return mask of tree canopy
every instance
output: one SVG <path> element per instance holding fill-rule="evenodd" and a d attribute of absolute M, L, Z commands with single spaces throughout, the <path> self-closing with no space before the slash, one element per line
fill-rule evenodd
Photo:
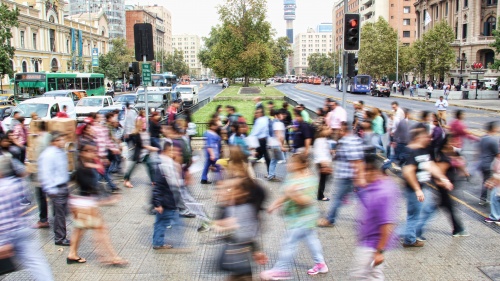
<path fill-rule="evenodd" d="M 162 62 L 162 66 L 161 73 L 166 72 L 171 72 L 179 77 L 190 74 L 189 71 L 189 67 L 184 60 L 184 52 L 181 50 L 174 49 L 173 53 L 167 53 L 163 51 L 158 52 L 155 57 L 158 62 Z"/>
<path fill-rule="evenodd" d="M 2 79 L 4 75 L 8 75 L 12 77 L 14 73 L 11 63 L 11 59 L 14 57 L 15 49 L 10 43 L 12 36 L 11 28 L 18 26 L 19 9 L 10 10 L 8 6 L 2 3 L 0 6 L 0 22 L 2 23 L 0 26 L 0 79 Z"/>
<path fill-rule="evenodd" d="M 422 35 L 422 42 L 420 46 L 424 50 L 419 54 L 425 56 L 425 58 L 420 57 L 419 60 L 425 62 L 425 69 L 426 73 L 435 78 L 438 77 L 442 80 L 455 62 L 455 53 L 451 45 L 454 40 L 454 31 L 448 23 L 443 21 L 438 23 L 431 29 Z"/>
<path fill-rule="evenodd" d="M 123 72 L 128 73 L 128 67 L 130 62 L 133 57 L 133 50 L 127 47 L 126 40 L 122 38 L 116 38 L 111 41 L 113 48 L 107 54 L 103 54 L 99 56 L 99 66 L 96 70 L 96 72 L 104 74 L 106 78 L 115 81 L 119 79 L 123 78 Z"/>
<path fill-rule="evenodd" d="M 340 64 L 339 56 L 339 52 L 332 53 L 325 54 L 321 53 L 314 53 L 309 55 L 308 60 L 308 73 L 326 77 L 335 77 L 338 72 L 338 68 Z"/>

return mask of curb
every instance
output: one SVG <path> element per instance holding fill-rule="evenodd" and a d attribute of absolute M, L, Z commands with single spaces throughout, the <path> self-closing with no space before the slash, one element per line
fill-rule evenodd
<path fill-rule="evenodd" d="M 449 105 L 457 107 L 461 107 L 465 108 L 479 110 L 483 110 L 498 113 L 500 113 L 500 109 L 495 109 L 485 108 L 478 106 L 465 105 L 461 105 L 448 101 Z M 409 97 L 397 95 L 391 95 L 390 97 L 405 99 L 410 100 L 414 100 L 422 101 L 430 103 L 435 103 L 435 101 L 422 99 L 422 100 L 418 99 L 420 98 Z M 491 100 L 494 101 L 496 100 Z"/>

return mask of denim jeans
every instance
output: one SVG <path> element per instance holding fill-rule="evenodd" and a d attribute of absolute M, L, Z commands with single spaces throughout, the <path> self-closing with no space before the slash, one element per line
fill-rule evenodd
<path fill-rule="evenodd" d="M 490 195 L 490 213 L 489 217 L 492 219 L 496 220 L 500 220 L 500 187 L 499 189 L 498 187 L 493 189 Z"/>
<path fill-rule="evenodd" d="M 219 173 L 220 171 L 220 166 L 216 164 L 217 159 L 213 160 L 215 161 L 210 160 L 210 157 L 208 153 L 206 153 L 205 158 L 206 156 L 205 163 L 201 178 L 203 180 L 208 180 L 208 173 L 210 166 L 214 166 L 216 168 L 216 172 Z"/>
<path fill-rule="evenodd" d="M 54 280 L 52 274 L 50 267 L 36 239 L 30 236 L 30 230 L 23 228 L 6 233 L 0 234 L 0 240 L 6 239 L 8 243 L 13 245 L 16 261 L 20 262 L 31 274 L 32 280 L 43 281 L 50 281 Z"/>
<path fill-rule="evenodd" d="M 385 148 L 382 141 L 382 135 L 376 134 L 374 134 L 374 138 L 372 140 L 372 144 L 375 148 L 379 150 L 383 153 L 385 154 L 386 152 Z"/>
<path fill-rule="evenodd" d="M 404 159 L 406 158 L 405 151 L 407 144 L 403 143 L 397 143 L 395 148 L 394 149 L 394 154 L 390 153 L 390 151 L 389 161 L 385 162 L 382 168 L 385 170 L 386 169 L 390 168 L 391 164 L 394 162 L 398 163 L 398 165 L 403 166 L 404 164 Z M 390 150 L 390 147 L 387 148 Z"/>
<path fill-rule="evenodd" d="M 179 242 L 181 242 L 183 238 L 183 225 L 177 210 L 172 210 L 164 209 L 162 213 L 163 214 L 157 213 L 154 225 L 153 242 L 153 246 L 161 246 L 165 244 L 165 233 L 168 225 L 173 225 L 172 230 L 177 229 L 180 234 L 176 237 Z M 176 235 L 171 235 L 174 237 Z"/>
<path fill-rule="evenodd" d="M 491 178 L 493 174 L 491 170 L 482 170 L 482 179 L 483 177 L 481 192 L 480 199 L 487 201 L 488 189 L 486 186 L 486 182 Z"/>
<path fill-rule="evenodd" d="M 284 158 L 283 152 L 282 152 L 280 147 L 279 146 L 277 147 L 272 147 L 269 149 L 269 153 L 271 157 L 271 159 L 269 167 L 269 177 L 275 176 L 275 172 L 278 161 L 283 160 Z M 277 153 L 281 153 L 281 157 L 278 158 L 276 154 Z M 275 151 L 278 150 L 279 150 L 279 152 Z"/>
<path fill-rule="evenodd" d="M 349 178 L 344 178 L 340 179 L 335 179 L 335 186 L 337 190 L 337 192 L 334 198 L 332 206 L 328 214 L 327 220 L 331 223 L 335 223 L 335 221 L 338 210 L 342 204 L 342 201 L 345 196 L 350 193 L 354 190 L 353 180 Z"/>
<path fill-rule="evenodd" d="M 110 170 L 111 166 L 106 166 L 105 169 L 104 175 L 100 175 L 100 180 L 104 179 L 107 183 L 108 187 L 112 190 L 117 189 L 116 185 L 110 177 L 111 172 Z"/>
<path fill-rule="evenodd" d="M 292 266 L 296 250 L 298 249 L 298 244 L 301 240 L 305 240 L 308 248 L 313 258 L 314 264 L 324 263 L 324 259 L 322 251 L 322 247 L 315 228 L 293 228 L 287 230 L 286 237 L 283 242 L 279 256 L 277 261 L 273 268 L 274 270 L 283 271 L 290 271 Z"/>
<path fill-rule="evenodd" d="M 404 235 L 404 244 L 412 244 L 416 242 L 417 234 L 417 229 L 419 225 L 420 221 L 420 216 L 422 208 L 424 204 L 423 202 L 419 202 L 415 192 L 411 189 L 405 186 L 406 190 L 405 193 L 407 201 L 407 220 Z M 428 194 L 424 189 L 425 200 L 430 200 Z"/>

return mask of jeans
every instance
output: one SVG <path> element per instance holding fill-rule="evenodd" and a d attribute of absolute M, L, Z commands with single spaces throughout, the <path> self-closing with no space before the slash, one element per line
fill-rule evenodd
<path fill-rule="evenodd" d="M 257 158 L 258 160 L 264 157 L 266 164 L 268 173 L 269 173 L 270 159 L 267 149 L 267 138 L 261 138 L 263 139 L 259 139 L 259 147 L 256 148 L 257 156 Z"/>
<path fill-rule="evenodd" d="M 144 161 L 147 167 L 147 172 L 152 183 L 154 179 L 155 169 L 155 168 L 151 160 L 149 155 L 148 155 L 144 158 L 143 163 Z M 124 177 L 124 179 L 128 181 L 130 178 L 137 164 L 140 164 L 140 162 L 135 161 L 129 165 L 129 169 L 126 173 Z"/>
<path fill-rule="evenodd" d="M 160 143 L 160 142 L 159 138 L 151 137 L 150 140 L 151 146 L 160 149 L 161 152 L 162 149 Z"/>
<path fill-rule="evenodd" d="M 66 217 L 68 208 L 67 204 L 68 204 L 69 191 L 67 186 L 59 188 L 59 193 L 56 195 L 50 195 L 53 205 L 54 221 L 53 225 L 55 242 L 61 242 L 66 239 L 67 232 L 66 231 Z"/>
<path fill-rule="evenodd" d="M 404 164 L 404 160 L 406 157 L 405 153 L 405 149 L 407 145 L 406 143 L 397 143 L 395 148 L 394 149 L 394 154 L 390 154 L 389 161 L 385 162 L 383 166 L 383 170 L 390 168 L 391 163 L 396 162 L 402 167 Z M 390 146 L 389 149 L 390 151 Z"/>
<path fill-rule="evenodd" d="M 417 229 L 419 225 L 420 221 L 420 216 L 422 208 L 424 203 L 418 201 L 415 191 L 405 186 L 406 189 L 405 194 L 406 192 L 407 206 L 407 220 L 404 235 L 404 244 L 412 244 L 416 242 L 417 234 Z M 430 200 L 429 194 L 424 190 L 425 200 Z"/>
<path fill-rule="evenodd" d="M 41 187 L 36 187 L 36 194 L 38 201 L 39 207 L 39 221 L 43 223 L 47 222 L 48 220 L 48 212 L 47 197 L 45 193 Z"/>
<path fill-rule="evenodd" d="M 275 176 L 275 172 L 278 161 L 283 160 L 284 158 L 283 152 L 281 151 L 281 147 L 277 146 L 278 147 L 271 147 L 269 151 L 271 154 L 271 159 L 269 167 L 269 177 L 273 177 Z M 278 154 L 282 155 L 280 157 L 276 157 L 280 155 Z"/>
<path fill-rule="evenodd" d="M 480 199 L 486 201 L 487 199 L 488 190 L 486 186 L 485 185 L 487 180 L 493 176 L 491 175 L 493 175 L 491 170 L 482 170 L 482 175 L 483 179 L 481 192 Z"/>
<path fill-rule="evenodd" d="M 118 172 L 120 170 L 121 160 L 121 154 L 117 154 L 119 155 L 114 155 L 113 159 L 112 160 L 109 168 L 109 172 L 112 173 Z"/>
<path fill-rule="evenodd" d="M 374 134 L 374 138 L 372 140 L 372 145 L 377 149 L 381 151 L 382 153 L 386 153 L 386 151 L 382 141 L 382 135 L 376 134 Z"/>
<path fill-rule="evenodd" d="M 175 210 L 164 209 L 162 213 L 163 214 L 157 213 L 154 225 L 153 242 L 153 247 L 163 246 L 165 243 L 165 231 L 167 230 L 167 226 L 172 225 L 178 226 L 181 233 L 182 234 L 176 237 L 181 242 L 183 238 L 183 225 L 181 220 L 179 216 L 179 211 Z M 176 235 L 171 235 L 174 236 Z"/>
<path fill-rule="evenodd" d="M 373 257 L 376 251 L 377 250 L 369 247 L 358 246 L 355 251 L 354 256 L 355 260 L 352 273 L 353 280 L 384 280 L 383 267 L 384 269 L 385 262 L 375 267 L 372 267 L 371 264 L 373 261 Z"/>
<path fill-rule="evenodd" d="M 50 267 L 44 256 L 40 246 L 34 238 L 30 236 L 30 232 L 27 228 L 23 228 L 6 233 L 0 234 L 0 240 L 6 239 L 13 247 L 16 261 L 20 262 L 31 274 L 32 280 L 43 281 L 50 281 L 54 280 L 52 274 Z"/>
<path fill-rule="evenodd" d="M 338 210 L 342 204 L 342 201 L 345 196 L 350 193 L 354 190 L 353 180 L 349 178 L 343 178 L 341 179 L 335 179 L 335 184 L 337 191 L 337 193 L 333 201 L 333 204 L 328 214 L 327 218 L 330 223 L 334 224 Z"/>
<path fill-rule="evenodd" d="M 201 179 L 204 180 L 208 180 L 208 173 L 210 166 L 214 166 L 216 168 L 216 172 L 219 173 L 220 173 L 220 166 L 216 164 L 217 159 L 213 160 L 214 161 L 210 160 L 210 157 L 208 153 L 206 153 L 205 165 L 204 166 Z"/>
<path fill-rule="evenodd" d="M 298 244 L 301 240 L 305 240 L 308 248 L 313 258 L 314 264 L 324 263 L 324 259 L 322 251 L 322 247 L 315 228 L 294 228 L 287 230 L 286 237 L 282 245 L 280 254 L 276 263 L 273 268 L 274 270 L 283 271 L 290 271 L 294 259 L 295 253 L 298 248 Z"/>
<path fill-rule="evenodd" d="M 106 167 L 105 166 L 105 170 L 104 175 L 100 175 L 100 180 L 104 179 L 107 183 L 109 188 L 112 190 L 113 190 L 117 189 L 116 185 L 110 177 L 111 172 L 110 167 L 111 169 L 111 165 Z"/>
<path fill-rule="evenodd" d="M 490 195 L 490 213 L 489 217 L 492 219 L 496 220 L 500 220 L 500 190 L 498 187 L 493 189 Z"/>

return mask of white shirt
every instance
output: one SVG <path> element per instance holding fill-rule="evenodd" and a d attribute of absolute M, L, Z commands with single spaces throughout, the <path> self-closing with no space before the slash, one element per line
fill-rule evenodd
<path fill-rule="evenodd" d="M 446 111 L 446 110 L 448 106 L 448 102 L 447 101 L 443 99 L 441 102 L 441 100 L 437 100 L 435 104 L 435 108 L 436 107 L 438 111 Z"/>
<path fill-rule="evenodd" d="M 330 152 L 330 145 L 327 139 L 325 138 L 318 138 L 314 141 L 313 148 L 314 163 L 318 164 L 324 162 L 332 163 L 332 156 Z"/>
<path fill-rule="evenodd" d="M 268 140 L 268 145 L 271 146 L 281 146 L 281 144 L 277 138 L 278 134 L 282 137 L 284 137 L 285 133 L 285 126 L 283 122 L 279 121 L 274 121 L 272 127 L 273 133 L 273 137 L 270 137 Z"/>
<path fill-rule="evenodd" d="M 428 92 L 432 92 L 433 91 L 433 87 L 431 86 L 430 85 L 427 89 Z"/>
<path fill-rule="evenodd" d="M 394 119 L 393 124 L 391 131 L 392 132 L 394 133 L 400 121 L 405 119 L 405 114 L 402 108 L 401 109 L 399 106 L 394 115 Z"/>

